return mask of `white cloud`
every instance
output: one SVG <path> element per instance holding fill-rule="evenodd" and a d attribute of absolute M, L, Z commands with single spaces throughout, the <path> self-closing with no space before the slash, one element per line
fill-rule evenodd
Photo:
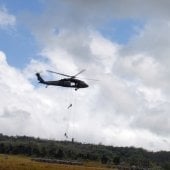
<path fill-rule="evenodd" d="M 164 105 L 168 102 L 169 97 L 162 93 L 161 85 L 155 87 L 154 83 L 162 74 L 158 61 L 151 56 L 139 54 L 139 55 L 120 56 L 122 47 L 104 38 L 99 34 L 91 32 L 90 36 L 83 40 L 81 39 L 82 43 L 78 45 L 78 49 L 84 41 L 90 40 L 86 44 L 89 54 L 89 59 L 84 61 L 80 56 L 77 62 L 78 56 L 74 53 L 75 43 L 66 46 L 62 45 L 56 36 L 56 42 L 62 46 L 55 48 L 50 42 L 46 47 L 42 53 L 46 60 L 42 61 L 35 60 L 30 63 L 23 73 L 8 65 L 5 59 L 5 55 L 1 52 L 1 64 L 2 68 L 1 75 L 2 79 L 0 87 L 5 100 L 1 104 L 1 116 L 0 120 L 3 128 L 2 132 L 9 134 L 22 134 L 31 135 L 49 138 L 64 139 L 64 132 L 68 132 L 69 137 L 73 137 L 80 141 L 89 142 L 128 146 L 134 145 L 140 147 L 144 147 L 151 150 L 169 149 L 169 143 L 161 142 L 165 139 L 169 141 L 169 134 L 162 131 L 169 131 L 169 126 L 161 126 L 164 119 L 168 124 L 167 114 L 169 109 L 164 110 Z M 30 73 L 34 74 L 37 70 L 45 70 L 50 68 L 69 74 L 73 74 L 80 70 L 80 68 L 84 68 L 86 63 L 88 70 L 82 76 L 90 78 L 99 78 L 100 82 L 88 82 L 91 86 L 87 89 L 79 90 L 76 92 L 72 89 L 65 89 L 58 87 L 53 87 L 45 88 L 41 86 L 34 88 L 24 76 L 30 77 Z M 162 112 L 158 110 L 161 104 L 164 112 L 160 120 L 159 118 Z M 64 42 L 65 34 L 58 38 Z M 71 102 L 73 105 L 71 109 L 66 109 Z M 48 74 L 44 77 L 49 79 Z M 108 50 L 105 51 L 102 47 Z"/>
<path fill-rule="evenodd" d="M 59 102 L 60 104 L 58 111 L 63 110 L 61 114 L 65 115 L 61 120 L 59 127 L 69 126 L 69 135 L 74 137 L 80 141 L 110 144 L 128 146 L 134 145 L 140 147 L 144 147 L 151 150 L 169 149 L 169 142 L 163 142 L 164 140 L 169 141 L 168 129 L 169 130 L 167 115 L 169 110 L 167 106 L 170 97 L 164 93 L 164 87 L 159 81 L 157 84 L 157 80 L 164 80 L 164 69 L 162 63 L 148 54 L 133 54 L 126 56 L 121 56 L 124 47 L 111 42 L 95 32 L 91 32 L 89 41 L 85 48 L 88 49 L 89 59 L 84 62 L 80 55 L 78 62 L 77 57 L 74 52 L 75 44 L 69 44 L 69 47 L 62 45 L 60 48 L 52 46 L 52 49 L 50 43 L 46 47 L 47 51 L 43 52 L 43 56 L 46 56 L 49 61 L 49 66 L 57 70 L 62 70 L 62 72 L 71 74 L 77 71 L 79 67 L 88 63 L 87 68 L 89 69 L 82 75 L 85 77 L 97 78 L 101 80 L 98 82 L 88 82 L 90 85 L 89 89 L 81 90 L 73 96 L 72 91 L 68 96 L 67 90 L 63 90 L 59 93 L 57 88 L 50 88 L 45 93 L 46 97 L 48 96 L 55 103 Z M 68 106 L 67 102 L 69 101 L 74 102 L 72 109 L 69 113 L 74 114 L 68 118 L 68 111 L 63 109 Z M 166 120 L 167 126 L 163 126 L 162 122 Z M 61 45 L 57 36 L 56 38 L 56 42 Z M 67 100 L 63 98 L 63 94 L 67 95 Z M 59 37 L 63 42 L 65 35 L 63 37 Z M 62 96 L 59 101 L 56 96 Z M 61 125 L 62 120 L 66 123 Z M 60 136 L 53 135 L 57 138 Z M 80 43 L 77 48 L 82 45 Z M 84 39 L 85 43 L 88 40 Z M 108 50 L 103 50 L 103 48 Z M 66 127 L 62 129 L 67 129 Z"/>
<path fill-rule="evenodd" d="M 10 26 L 14 26 L 16 22 L 16 20 L 15 16 L 12 15 L 8 13 L 7 9 L 4 7 L 2 8 L 1 6 L 0 11 L 0 27 L 2 28 Z"/>
<path fill-rule="evenodd" d="M 3 96 L 3 100 L 1 100 L 0 121 L 3 128 L 1 129 L 1 133 L 22 135 L 24 134 L 45 137 L 50 137 L 52 133 L 54 135 L 56 131 L 51 132 L 49 124 L 54 127 L 55 123 L 55 116 L 51 116 L 51 114 L 56 112 L 57 109 L 54 107 L 58 105 L 52 101 L 49 96 L 45 95 L 41 88 L 35 90 L 35 89 L 20 71 L 13 67 L 9 66 L 5 60 L 5 55 L 1 52 L 0 59 L 1 57 L 1 61 L 0 80 L 1 78 L 0 89 L 1 95 Z M 49 130 L 50 129 L 50 133 Z"/>
<path fill-rule="evenodd" d="M 170 3 L 168 0 L 164 0 L 160 2 L 159 0 L 150 0 L 146 1 L 132 0 L 125 0 L 127 1 L 119 0 L 120 1 L 114 0 L 109 0 L 105 1 L 101 0 L 91 0 L 93 1 L 87 0 L 88 1 L 80 0 L 74 0 L 66 1 L 68 0 L 58 1 L 53 0 L 47 1 L 45 3 L 47 9 L 45 15 L 44 13 L 43 19 L 45 19 L 43 23 L 45 24 L 47 21 L 50 28 L 55 23 L 54 27 L 65 28 L 70 28 L 77 31 L 82 28 L 89 26 L 94 26 L 99 25 L 108 21 L 111 19 L 126 19 L 128 18 L 137 19 L 139 18 L 143 20 L 154 19 L 159 19 L 163 18 L 165 19 L 169 19 L 170 13 L 169 11 Z M 51 17 L 51 13 L 54 17 Z M 49 31 L 46 27 L 45 29 Z M 50 20 L 47 19 L 50 18 Z"/>

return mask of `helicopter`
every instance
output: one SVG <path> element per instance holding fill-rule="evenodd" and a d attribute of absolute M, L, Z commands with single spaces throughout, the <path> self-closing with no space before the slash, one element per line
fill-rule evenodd
<path fill-rule="evenodd" d="M 82 70 L 76 74 L 72 76 L 69 75 L 56 72 L 55 71 L 47 70 L 48 72 L 53 73 L 67 77 L 69 78 L 59 79 L 61 80 L 50 81 L 46 81 L 41 77 L 40 73 L 36 73 L 37 78 L 39 82 L 40 83 L 45 84 L 47 88 L 50 85 L 56 86 L 60 86 L 65 87 L 75 88 L 75 90 L 78 90 L 80 88 L 87 88 L 88 86 L 88 84 L 87 84 L 83 81 L 76 78 L 78 75 L 85 71 L 85 69 Z"/>

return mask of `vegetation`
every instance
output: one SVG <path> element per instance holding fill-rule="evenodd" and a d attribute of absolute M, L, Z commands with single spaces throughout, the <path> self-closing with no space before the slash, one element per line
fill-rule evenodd
<path fill-rule="evenodd" d="M 71 165 L 57 164 L 52 164 L 40 162 L 36 162 L 32 161 L 28 157 L 18 156 L 14 156 L 0 155 L 0 170 L 57 170 L 88 170 L 107 170 L 107 168 L 103 167 L 98 167 L 98 165 L 88 166 L 90 165 L 86 164 L 82 166 Z"/>
<path fill-rule="evenodd" d="M 76 142 L 62 141 L 46 140 L 32 137 L 22 136 L 14 136 L 10 137 L 2 134 L 0 134 L 0 154 L 10 154 L 30 156 L 32 157 L 49 158 L 67 160 L 87 161 L 91 161 L 100 162 L 106 165 L 118 165 L 135 166 L 139 167 L 148 168 L 160 167 L 165 170 L 170 170 L 170 152 L 160 151 L 162 152 L 149 152 L 145 150 L 140 148 L 128 147 L 118 147 L 99 145 L 88 144 L 84 144 Z"/>

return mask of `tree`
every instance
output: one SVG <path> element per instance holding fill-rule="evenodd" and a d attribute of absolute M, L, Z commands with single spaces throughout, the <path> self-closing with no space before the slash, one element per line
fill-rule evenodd
<path fill-rule="evenodd" d="M 118 156 L 114 157 L 113 161 L 115 165 L 119 165 L 120 163 L 120 158 L 121 157 Z"/>
<path fill-rule="evenodd" d="M 109 160 L 107 156 L 106 155 L 102 155 L 101 160 L 102 164 L 107 164 L 107 163 Z"/>
<path fill-rule="evenodd" d="M 163 165 L 164 170 L 170 170 L 170 163 L 165 163 L 164 167 Z"/>
<path fill-rule="evenodd" d="M 63 159 L 64 155 L 64 153 L 62 149 L 59 149 L 56 155 L 55 156 L 56 158 Z"/>

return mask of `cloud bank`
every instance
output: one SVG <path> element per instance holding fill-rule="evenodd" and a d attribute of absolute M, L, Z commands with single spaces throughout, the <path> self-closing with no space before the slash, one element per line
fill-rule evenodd
<path fill-rule="evenodd" d="M 169 133 L 170 128 L 169 107 L 170 96 L 169 89 L 169 49 L 168 45 L 170 40 L 169 33 L 169 10 L 170 3 L 165 0 L 160 2 L 156 1 L 146 1 L 147 5 L 139 1 L 102 1 L 78 1 L 74 0 L 68 1 L 45 1 L 46 9 L 42 15 L 34 18 L 30 15 L 30 19 L 27 24 L 36 38 L 37 42 L 41 44 L 40 59 L 33 58 L 24 70 L 19 70 L 8 65 L 5 54 L 2 51 L 0 55 L 1 69 L 0 75 L 1 82 L 0 87 L 0 91 L 4 99 L 1 104 L 0 121 L 3 133 L 10 134 L 38 136 L 46 138 L 64 139 L 64 133 L 67 132 L 70 138 L 72 137 L 79 141 L 83 142 L 100 143 L 119 146 L 133 146 L 142 147 L 152 150 L 170 150 L 170 137 Z M 74 74 L 84 68 L 87 70 L 82 76 L 82 78 L 95 78 L 101 80 L 98 82 L 87 81 L 90 86 L 88 89 L 80 90 L 76 92 L 72 89 L 65 89 L 58 87 L 49 87 L 47 89 L 40 85 L 35 84 L 36 80 L 34 73 L 38 71 L 43 71 L 50 69 L 69 74 Z M 114 19 L 125 19 L 127 18 L 145 20 L 143 28 L 138 30 L 138 34 L 131 38 L 127 44 L 121 45 L 104 37 L 97 27 Z M 46 79 L 56 79 L 61 77 L 50 76 L 43 72 L 42 73 Z M 66 108 L 71 102 L 74 106 L 69 109 Z"/>

